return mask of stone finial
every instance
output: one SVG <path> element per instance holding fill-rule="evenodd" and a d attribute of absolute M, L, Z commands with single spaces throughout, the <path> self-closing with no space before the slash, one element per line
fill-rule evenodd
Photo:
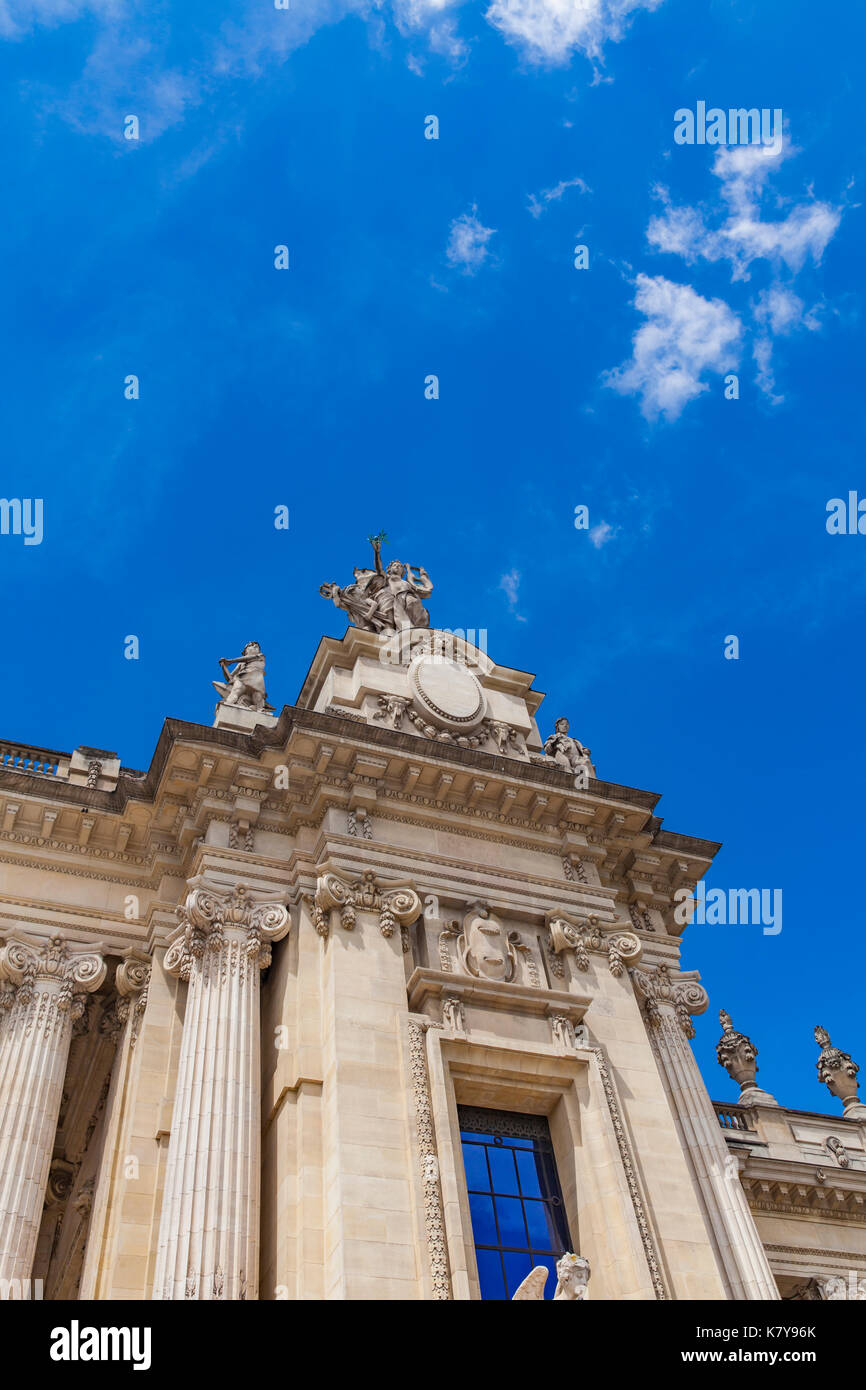
<path fill-rule="evenodd" d="M 740 1104 L 754 1104 L 777 1105 L 778 1103 L 772 1095 L 756 1085 L 755 1079 L 758 1068 L 756 1060 L 759 1051 L 749 1037 L 735 1030 L 731 1017 L 726 1011 L 720 1010 L 719 1017 L 723 1032 L 716 1048 L 718 1062 L 740 1086 L 740 1095 L 738 1099 Z"/>
<path fill-rule="evenodd" d="M 816 1067 L 819 1081 L 827 1086 L 831 1093 L 843 1102 L 844 1117 L 866 1121 L 866 1105 L 859 1101 L 857 1075 L 859 1068 L 850 1055 L 833 1046 L 829 1034 L 819 1025 L 814 1030 L 815 1040 L 821 1049 Z"/>

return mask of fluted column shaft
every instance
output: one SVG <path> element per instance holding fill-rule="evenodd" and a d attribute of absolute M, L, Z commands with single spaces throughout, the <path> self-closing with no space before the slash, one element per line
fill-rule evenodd
<path fill-rule="evenodd" d="M 153 1294 L 158 1299 L 255 1299 L 258 1295 L 261 1112 L 260 1011 L 260 971 L 270 960 L 270 943 L 288 931 L 288 913 L 281 903 L 256 901 L 241 884 L 225 897 L 205 886 L 193 886 L 182 911 L 183 927 L 164 958 L 167 970 L 189 980 L 171 1132 Z"/>
<path fill-rule="evenodd" d="M 780 1296 L 741 1183 L 735 1157 L 729 1153 L 689 1041 L 694 1032 L 688 1015 L 704 1012 L 709 1002 L 705 990 L 687 977 L 675 979 L 663 965 L 653 972 L 633 971 L 634 982 L 645 1001 L 649 1032 L 660 1070 L 715 1240 L 718 1257 L 734 1300 L 775 1300 Z"/>
<path fill-rule="evenodd" d="M 4 1019 L 0 1033 L 0 1279 L 30 1278 L 44 1202 L 74 1022 L 85 1012 L 84 993 L 96 989 L 103 982 L 107 968 L 99 952 L 72 949 L 58 936 L 46 942 L 14 936 L 0 950 L 0 974 Z"/>

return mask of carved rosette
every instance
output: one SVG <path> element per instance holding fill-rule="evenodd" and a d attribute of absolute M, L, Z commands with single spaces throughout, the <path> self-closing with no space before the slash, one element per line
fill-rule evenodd
<path fill-rule="evenodd" d="M 553 973 L 561 978 L 564 973 L 561 957 L 566 951 L 572 953 L 575 966 L 579 971 L 587 971 L 590 966 L 590 952 L 606 955 L 611 973 L 614 977 L 621 977 L 625 967 L 635 965 L 640 958 L 643 945 L 634 933 L 622 930 L 619 924 L 603 925 L 595 914 L 582 917 L 555 913 L 548 915 L 548 951 Z"/>
<path fill-rule="evenodd" d="M 652 972 L 634 969 L 631 973 L 637 991 L 643 1000 L 648 1021 L 654 1026 L 662 1024 L 664 1012 L 672 1015 L 686 1038 L 693 1039 L 695 1031 L 689 1015 L 699 1015 L 705 1011 L 709 1002 L 707 992 L 695 981 L 687 977 L 672 975 L 669 966 L 660 963 Z"/>
<path fill-rule="evenodd" d="M 164 964 L 166 971 L 188 982 L 194 962 L 199 961 L 204 966 L 212 956 L 217 958 L 220 969 L 230 968 L 243 974 L 248 962 L 263 971 L 271 962 L 271 943 L 286 935 L 291 920 L 282 894 L 256 895 L 241 882 L 224 895 L 193 880 L 186 901 L 177 909 L 181 925 L 166 953 Z"/>
<path fill-rule="evenodd" d="M 325 872 L 318 878 L 315 896 L 308 900 L 317 932 L 325 939 L 329 934 L 330 928 L 329 916 L 333 910 L 339 911 L 341 927 L 349 931 L 354 930 L 357 910 L 363 910 L 378 914 L 380 933 L 387 938 L 393 935 L 397 927 L 407 927 L 422 914 L 422 904 L 417 892 L 408 884 L 389 885 L 379 882 L 372 871 L 366 870 L 360 879 L 348 882 L 332 871 Z"/>

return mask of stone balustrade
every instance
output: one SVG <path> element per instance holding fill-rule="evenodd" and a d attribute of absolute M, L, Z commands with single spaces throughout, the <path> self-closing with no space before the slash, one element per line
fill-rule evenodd
<path fill-rule="evenodd" d="M 63 780 L 67 780 L 69 775 L 70 755 L 52 750 L 37 748 L 15 743 L 0 741 L 0 769 L 7 771 Z"/>
<path fill-rule="evenodd" d="M 713 1106 L 719 1120 L 720 1126 L 724 1129 L 743 1131 L 749 1131 L 751 1128 L 745 1108 L 732 1104 L 726 1104 L 713 1102 Z"/>

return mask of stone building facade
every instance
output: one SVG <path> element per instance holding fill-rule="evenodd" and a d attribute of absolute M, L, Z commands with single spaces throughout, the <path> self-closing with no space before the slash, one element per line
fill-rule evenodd
<path fill-rule="evenodd" d="M 426 626 L 378 622 L 363 592 L 343 640 L 323 638 L 295 706 L 272 713 L 264 698 L 263 658 L 246 648 L 238 684 L 227 670 L 213 726 L 167 719 L 148 771 L 131 771 L 112 752 L 84 747 L 71 754 L 0 744 L 0 1280 L 36 1281 L 45 1299 L 465 1299 L 511 1296 L 531 1264 L 552 1267 L 565 1248 L 586 1257 L 590 1299 L 748 1300 L 866 1296 L 866 1112 L 856 1098 L 856 1067 L 829 1039 L 821 1045 L 825 1079 L 846 1107 L 828 1116 L 787 1110 L 755 1084 L 752 1042 L 727 1019 L 719 1059 L 742 1082 L 737 1105 L 713 1105 L 691 1051 L 692 1017 L 708 1006 L 698 975 L 681 969 L 675 891 L 702 878 L 719 845 L 663 827 L 657 795 L 598 779 L 588 754 L 561 720 L 545 746 L 537 720 L 542 699 L 531 676 L 495 663 L 470 643 Z M 405 600 L 410 622 L 425 621 L 412 594 Z"/>

